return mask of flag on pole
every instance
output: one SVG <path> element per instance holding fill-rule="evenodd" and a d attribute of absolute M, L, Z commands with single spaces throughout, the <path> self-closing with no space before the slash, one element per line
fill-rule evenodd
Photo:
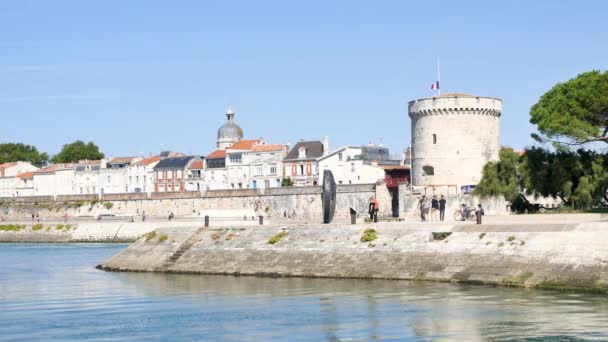
<path fill-rule="evenodd" d="M 431 85 L 431 90 L 439 90 L 440 88 L 440 86 L 439 81 L 437 81 Z"/>

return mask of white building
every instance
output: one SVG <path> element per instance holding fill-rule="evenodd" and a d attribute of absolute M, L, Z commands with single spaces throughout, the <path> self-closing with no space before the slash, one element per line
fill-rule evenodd
<path fill-rule="evenodd" d="M 12 162 L 0 164 L 0 197 L 5 197 L 26 196 L 23 194 L 17 192 L 17 187 L 20 180 L 16 177 L 21 174 L 37 170 L 37 168 L 30 163 L 26 162 L 19 161 L 17 162 Z"/>
<path fill-rule="evenodd" d="M 320 170 L 318 184 L 322 184 L 323 171 L 328 170 L 332 171 L 336 184 L 367 184 L 374 183 L 385 178 L 385 173 L 384 169 L 378 166 L 376 161 L 369 160 L 364 153 L 364 147 L 358 147 L 349 146 L 341 148 L 318 159 L 319 168 Z"/>
<path fill-rule="evenodd" d="M 283 159 L 287 152 L 286 146 L 281 144 L 258 144 L 252 146 L 249 155 L 249 160 L 251 180 L 251 187 L 264 189 L 281 187 L 283 175 Z"/>
<path fill-rule="evenodd" d="M 201 191 L 205 190 L 204 177 L 205 160 L 197 158 L 191 161 L 189 165 L 187 170 L 186 185 L 186 191 Z"/>
<path fill-rule="evenodd" d="M 154 192 L 182 192 L 186 190 L 186 181 L 188 165 L 194 157 L 192 156 L 185 156 L 181 157 L 173 157 L 161 158 L 154 168 L 155 177 L 154 178 Z"/>
<path fill-rule="evenodd" d="M 264 143 L 260 140 L 244 140 L 232 145 L 226 149 L 226 164 L 228 189 L 236 189 L 251 188 L 253 185 L 251 176 L 250 161 L 250 154 L 251 150 L 254 145 Z"/>
<path fill-rule="evenodd" d="M 161 159 L 159 155 L 143 159 L 129 165 L 127 172 L 128 177 L 127 182 L 128 188 L 128 192 L 133 193 L 151 193 L 154 189 L 154 168 Z"/>
<path fill-rule="evenodd" d="M 459 93 L 450 93 L 434 97 L 416 100 L 409 102 L 408 110 L 411 121 L 412 151 L 412 182 L 414 186 L 452 187 L 459 191 L 462 186 L 475 185 L 481 180 L 483 166 L 489 161 L 498 161 L 500 146 L 499 139 L 499 121 L 502 110 L 502 100 L 497 98 L 483 97 Z"/>
<path fill-rule="evenodd" d="M 100 195 L 109 194 L 129 193 L 129 177 L 131 177 L 131 182 L 133 176 L 129 174 L 129 167 L 133 164 L 142 160 L 144 158 L 138 157 L 115 157 L 117 158 L 112 158 L 107 161 L 103 160 L 101 164 L 100 173 Z"/>
<path fill-rule="evenodd" d="M 204 186 L 204 190 L 223 190 L 228 189 L 227 175 L 226 166 L 226 150 L 216 150 L 208 155 L 205 159 L 205 167 L 203 172 Z"/>
<path fill-rule="evenodd" d="M 74 191 L 70 194 L 86 195 L 103 194 L 100 185 L 101 185 L 100 172 L 102 164 L 102 160 L 81 160 L 76 166 L 74 173 Z"/>
<path fill-rule="evenodd" d="M 33 176 L 34 188 L 34 195 L 39 196 L 52 196 L 61 195 L 78 194 L 74 181 L 76 164 L 66 163 L 68 164 L 53 164 L 35 171 Z"/>

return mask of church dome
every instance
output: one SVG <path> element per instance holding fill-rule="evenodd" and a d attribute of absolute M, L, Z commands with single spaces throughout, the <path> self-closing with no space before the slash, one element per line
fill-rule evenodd
<path fill-rule="evenodd" d="M 237 139 L 239 140 L 243 138 L 243 132 L 242 128 L 235 124 L 230 122 L 228 122 L 219 128 L 218 133 L 218 140 L 226 140 Z"/>
<path fill-rule="evenodd" d="M 225 148 L 241 140 L 244 136 L 242 128 L 234 122 L 234 118 L 235 114 L 230 106 L 226 112 L 227 122 L 219 128 L 217 138 L 218 144 L 218 148 Z"/>

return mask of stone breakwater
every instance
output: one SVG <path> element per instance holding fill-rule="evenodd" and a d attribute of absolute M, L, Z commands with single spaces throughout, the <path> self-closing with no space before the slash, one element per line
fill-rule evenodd
<path fill-rule="evenodd" d="M 159 221 L 157 222 L 118 222 L 74 221 L 62 222 L 58 221 L 56 222 L 43 222 L 39 223 L 25 222 L 4 222 L 0 223 L 0 242 L 52 243 L 73 242 L 133 242 L 139 239 L 143 235 L 160 227 L 172 227 L 177 230 L 180 227 L 191 227 L 196 224 L 190 221 L 176 222 Z M 199 221 L 198 225 L 203 225 Z"/>
<path fill-rule="evenodd" d="M 591 222 L 515 224 L 453 225 L 391 224 L 347 226 L 257 227 L 235 229 L 173 228 L 162 228 L 142 238 L 98 267 L 113 271 L 137 271 L 208 274 L 321 277 L 373 278 L 441 281 L 512 286 L 584 290 L 604 292 L 608 290 L 608 221 Z"/>

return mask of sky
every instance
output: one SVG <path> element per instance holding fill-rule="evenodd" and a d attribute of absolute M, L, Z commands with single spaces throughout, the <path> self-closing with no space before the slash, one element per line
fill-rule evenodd
<path fill-rule="evenodd" d="M 384 144 L 396 155 L 410 143 L 410 127 L 407 102 L 434 95 L 429 86 L 437 79 L 437 60 L 441 61 L 441 92 L 461 92 L 504 99 L 500 143 L 517 149 L 532 145 L 529 109 L 551 87 L 592 69 L 607 70 L 608 61 L 608 1 L 600 1 L 286 1 L 19 1 L 0 1 L 0 143 L 15 142 L 29 143 L 50 154 L 58 153 L 62 145 L 78 139 L 95 142 L 107 156 L 149 155 L 166 149 L 205 156 L 214 150 L 218 129 L 225 121 L 225 111 L 230 104 L 236 112 L 235 121 L 243 128 L 246 138 L 261 138 L 270 143 L 295 143 L 301 139 L 318 140 L 328 135 L 332 150 L 345 145 Z"/>

